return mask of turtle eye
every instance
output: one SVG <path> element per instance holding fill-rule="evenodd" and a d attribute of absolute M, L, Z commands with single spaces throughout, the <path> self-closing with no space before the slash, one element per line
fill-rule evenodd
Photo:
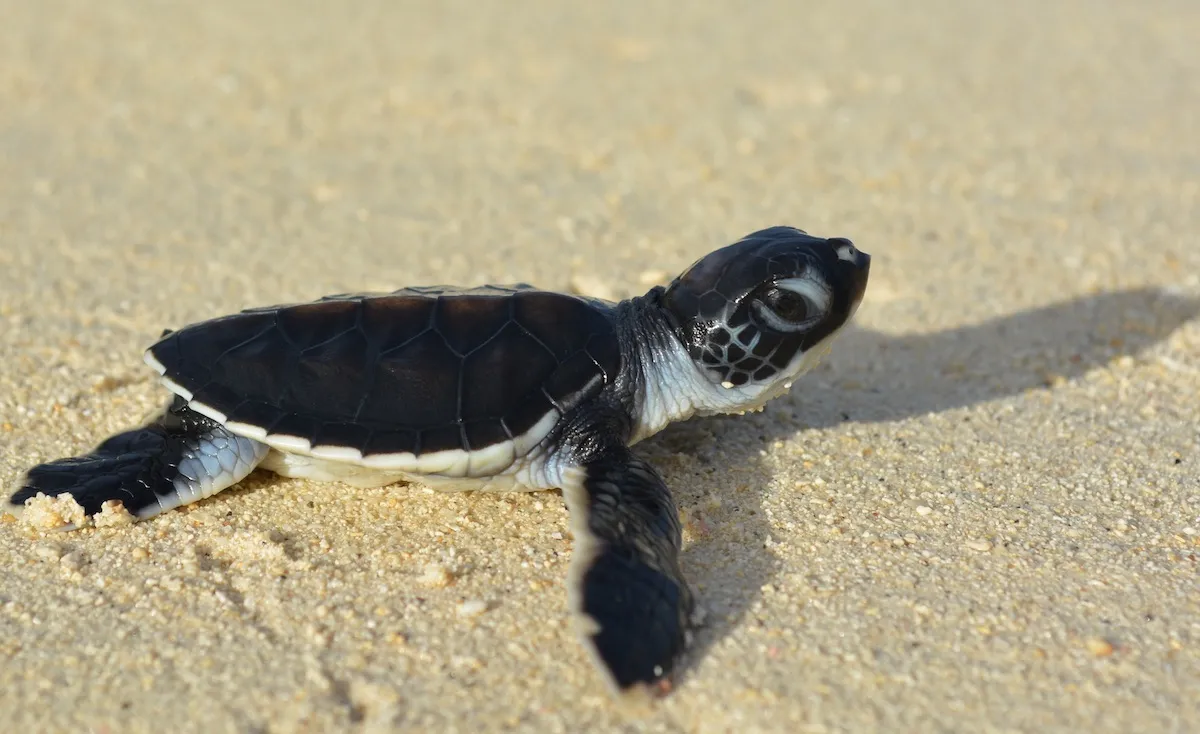
<path fill-rule="evenodd" d="M 804 321 L 809 317 L 810 307 L 806 298 L 799 293 L 774 287 L 770 289 L 764 297 L 765 305 L 786 321 L 796 323 Z"/>
<path fill-rule="evenodd" d="M 791 279 L 768 285 L 762 293 L 752 301 L 751 307 L 758 321 L 765 327 L 782 332 L 798 332 L 807 329 L 822 316 L 828 297 L 825 290 L 813 282 L 797 279 Z"/>

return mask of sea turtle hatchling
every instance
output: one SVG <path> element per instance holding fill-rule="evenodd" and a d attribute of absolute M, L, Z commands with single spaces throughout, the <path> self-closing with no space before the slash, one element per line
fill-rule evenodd
<path fill-rule="evenodd" d="M 239 482 L 259 466 L 290 477 L 337 481 L 362 487 L 414 481 L 436 489 L 563 490 L 575 543 L 568 579 L 569 602 L 586 646 L 616 692 L 663 685 L 686 646 L 694 600 L 680 569 L 681 525 L 672 495 L 657 471 L 628 448 L 677 420 L 758 409 L 818 362 L 862 301 L 871 259 L 845 238 L 821 239 L 787 226 L 758 231 L 699 260 L 669 285 L 618 303 L 543 291 L 528 285 L 406 288 L 392 293 L 334 295 L 311 303 L 258 308 L 166 332 L 144 355 L 174 396 L 164 411 L 144 426 L 109 438 L 88 455 L 44 463 L 30 470 L 9 502 L 14 513 L 38 495 L 69 495 L 90 515 L 112 500 L 140 519 L 211 496 Z"/>

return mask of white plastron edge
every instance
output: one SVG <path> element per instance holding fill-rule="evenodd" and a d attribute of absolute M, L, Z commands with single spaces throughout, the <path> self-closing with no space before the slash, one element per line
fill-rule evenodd
<path fill-rule="evenodd" d="M 436 452 L 417 456 L 411 452 L 363 455 L 360 450 L 350 447 L 330 445 L 313 446 L 307 438 L 286 434 L 268 434 L 262 427 L 229 420 L 224 413 L 193 398 L 193 393 L 164 375 L 167 368 L 147 349 L 144 355 L 145 362 L 159 373 L 162 384 L 172 392 L 187 400 L 191 409 L 221 424 L 232 433 L 264 443 L 280 452 L 300 454 L 382 470 L 452 477 L 486 477 L 510 467 L 518 456 L 524 456 L 550 434 L 560 417 L 556 411 L 549 412 L 528 431 L 514 439 L 472 452 L 455 449 Z"/>

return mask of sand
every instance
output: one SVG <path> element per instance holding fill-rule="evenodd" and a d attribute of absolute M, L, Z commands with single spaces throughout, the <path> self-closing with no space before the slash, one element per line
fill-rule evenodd
<path fill-rule="evenodd" d="M 787 222 L 826 236 L 849 236 L 875 257 L 871 285 L 857 322 L 825 364 L 762 414 L 678 424 L 643 446 L 671 484 L 688 519 L 684 564 L 708 616 L 673 694 L 639 719 L 614 710 L 565 621 L 564 575 L 572 543 L 559 493 L 438 496 L 415 486 L 364 490 L 256 475 L 237 490 L 148 522 L 55 534 L 0 521 L 0 729 L 6 732 L 641 731 L 659 732 L 1004 731 L 1179 732 L 1200 730 L 1200 154 L 1200 6 L 1190 0 L 1018 2 L 665 3 L 416 3 L 0 1 L 0 481 L 9 487 L 32 463 L 82 451 L 156 407 L 163 396 L 139 356 L 162 329 L 252 306 L 413 284 L 523 281 L 625 297 L 674 274 L 700 255 L 760 227 Z"/>

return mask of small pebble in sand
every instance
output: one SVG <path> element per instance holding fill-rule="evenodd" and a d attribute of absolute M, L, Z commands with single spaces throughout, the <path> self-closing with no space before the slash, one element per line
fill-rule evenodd
<path fill-rule="evenodd" d="M 915 508 L 916 513 L 921 516 L 926 516 L 930 515 L 934 511 L 929 507 L 924 505 L 920 505 Z"/>
<path fill-rule="evenodd" d="M 60 565 L 65 569 L 71 571 L 77 571 L 83 566 L 84 560 L 83 554 L 79 551 L 74 551 L 62 556 L 59 560 Z"/>
<path fill-rule="evenodd" d="M 423 585 L 434 588 L 443 588 L 452 584 L 455 579 L 453 572 L 446 565 L 435 563 L 428 564 L 419 579 Z"/>
<path fill-rule="evenodd" d="M 1110 642 L 1098 637 L 1088 638 L 1086 644 L 1087 648 L 1090 653 L 1097 657 L 1107 657 L 1112 655 L 1114 651 L 1114 647 Z"/>
<path fill-rule="evenodd" d="M 135 520 L 134 516 L 129 513 L 121 502 L 114 500 L 109 500 L 102 504 L 100 513 L 96 514 L 93 518 L 96 527 L 117 527 L 132 524 Z"/>
<path fill-rule="evenodd" d="M 310 193 L 314 201 L 321 203 L 328 203 L 340 198 L 340 191 L 335 187 L 331 185 L 322 183 L 313 187 Z"/>
<path fill-rule="evenodd" d="M 987 552 L 991 550 L 993 546 L 991 542 L 979 539 L 971 539 L 966 542 L 966 546 L 970 549 L 980 552 Z"/>
<path fill-rule="evenodd" d="M 475 599 L 461 601 L 457 608 L 457 615 L 461 618 L 474 618 L 487 611 L 487 603 L 481 600 Z"/>
<path fill-rule="evenodd" d="M 34 552 L 39 559 L 49 562 L 55 562 L 59 561 L 63 554 L 62 549 L 56 544 L 49 544 L 47 545 L 41 545 L 37 546 Z"/>

